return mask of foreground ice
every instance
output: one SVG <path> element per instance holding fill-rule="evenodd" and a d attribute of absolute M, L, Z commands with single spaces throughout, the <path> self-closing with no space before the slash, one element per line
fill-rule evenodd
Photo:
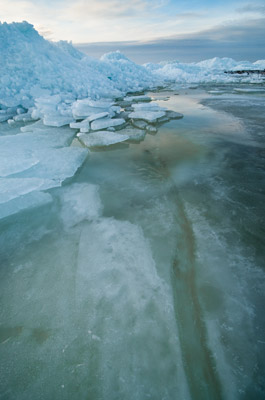
<path fill-rule="evenodd" d="M 16 197 L 11 200 L 4 203 L 1 202 L 0 211 L 0 220 L 4 218 L 18 213 L 25 210 L 32 210 L 36 207 L 40 207 L 52 203 L 52 198 L 50 194 L 37 191 L 34 191 L 27 194 L 22 195 L 19 197 Z M 37 187 L 34 188 L 37 189 Z M 1 185 L 1 180 L 0 183 Z M 17 196 L 17 192 L 16 195 Z"/>
<path fill-rule="evenodd" d="M 17 212 L 25 208 L 26 201 L 22 196 L 26 195 L 32 192 L 46 190 L 61 185 L 66 178 L 72 177 L 80 166 L 81 166 L 87 155 L 87 150 L 79 148 L 67 147 L 70 144 L 74 134 L 70 128 L 57 128 L 45 127 L 41 121 L 35 123 L 21 128 L 24 132 L 13 135 L 0 136 L 0 202 L 7 203 L 14 199 L 21 197 L 21 202 L 18 198 L 16 202 L 10 203 L 10 213 L 14 214 L 17 206 Z M 43 198 L 39 195 L 35 198 L 30 198 L 30 201 L 33 205 L 35 200 L 38 201 Z M 6 203 L 4 216 L 8 216 L 8 205 Z"/>
<path fill-rule="evenodd" d="M 118 221 L 113 218 L 105 218 L 85 226 L 81 234 L 78 255 L 78 262 L 75 291 L 78 308 L 86 306 L 88 312 L 82 323 L 85 329 L 91 336 L 91 345 L 100 360 L 105 360 L 97 365 L 97 373 L 100 377 L 104 377 L 101 387 L 102 399 L 122 398 L 131 399 L 156 398 L 173 399 L 177 390 L 181 398 L 189 398 L 186 381 L 183 371 L 182 362 L 174 318 L 171 290 L 158 275 L 149 242 L 145 237 L 140 227 L 127 221 Z M 174 379 L 169 379 L 172 374 L 176 375 Z M 100 316 L 93 310 L 100 310 Z M 130 392 L 133 386 L 134 393 Z M 118 358 L 119 362 L 113 362 Z M 154 386 L 154 382 L 160 383 Z"/>
<path fill-rule="evenodd" d="M 120 134 L 116 132 L 108 131 L 97 131 L 89 134 L 81 133 L 77 134 L 79 139 L 85 146 L 90 147 L 92 147 L 107 146 L 125 141 L 129 139 L 129 136 L 125 134 Z"/>

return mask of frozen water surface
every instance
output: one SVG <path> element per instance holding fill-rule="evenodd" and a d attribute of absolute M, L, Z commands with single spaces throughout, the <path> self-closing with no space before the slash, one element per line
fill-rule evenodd
<path fill-rule="evenodd" d="M 107 146 L 87 154 L 85 149 L 68 147 L 75 133 L 74 129 L 45 127 L 42 122 L 25 125 L 22 131 L 7 124 L 8 136 L 1 136 L 1 153 L 5 160 L 1 167 L 4 190 L 9 190 L 10 198 L 3 201 L 0 216 L 0 297 L 1 301 L 0 316 L 0 389 L 2 398 L 22 400 L 48 399 L 135 400 L 152 399 L 235 400 L 264 400 L 265 321 L 264 316 L 264 98 L 263 93 L 234 92 L 235 85 L 215 85 L 199 86 L 195 90 L 185 87 L 165 93 L 168 109 L 183 114 L 184 118 L 156 126 L 157 133 L 145 135 L 148 124 L 143 120 L 140 130 L 129 125 L 117 132 L 104 131 L 79 135 L 79 139 L 88 145 Z M 92 103 L 77 100 L 73 107 L 74 112 L 83 118 L 109 112 L 112 102 Z M 140 103 L 155 96 L 157 105 L 162 107 L 166 102 L 155 93 L 137 96 Z M 135 103 L 135 112 L 147 113 L 152 106 Z M 47 180 L 60 181 L 70 176 L 60 187 L 49 188 Z M 11 144 L 22 158 L 10 155 Z M 27 142 L 32 144 L 28 153 L 22 151 Z M 131 144 L 126 146 L 118 143 L 121 139 Z M 47 192 L 40 191 L 45 181 Z M 126 101 L 137 102 L 131 95 Z M 221 63 L 216 59 L 212 64 L 217 66 Z"/>

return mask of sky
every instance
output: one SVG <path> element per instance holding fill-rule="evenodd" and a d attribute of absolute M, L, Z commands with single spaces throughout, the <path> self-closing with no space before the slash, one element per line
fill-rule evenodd
<path fill-rule="evenodd" d="M 232 0 L 81 0 L 0 0 L 0 22 L 21 21 L 25 20 L 33 24 L 38 31 L 47 39 L 55 41 L 62 40 L 72 41 L 74 45 L 91 55 L 98 57 L 106 52 L 119 50 L 133 60 L 140 63 L 149 62 L 157 62 L 162 60 L 197 61 L 215 56 L 224 57 L 231 57 L 239 60 L 246 59 L 252 61 L 259 59 L 265 59 L 265 0 L 250 1 Z"/>

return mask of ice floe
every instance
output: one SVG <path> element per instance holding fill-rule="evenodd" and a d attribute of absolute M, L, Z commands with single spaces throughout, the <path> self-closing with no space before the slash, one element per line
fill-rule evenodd
<path fill-rule="evenodd" d="M 91 124 L 91 129 L 94 130 L 100 130 L 105 129 L 111 127 L 119 126 L 125 124 L 125 120 L 121 118 L 114 119 L 108 118 L 102 118 L 104 119 L 100 119 L 94 120 Z"/>
<path fill-rule="evenodd" d="M 0 219 L 2 219 L 18 213 L 25 210 L 46 205 L 52 202 L 52 197 L 50 194 L 37 191 L 34 191 L 27 194 L 16 197 L 4 203 L 1 203 L 0 212 Z"/>
<path fill-rule="evenodd" d="M 143 130 L 128 127 L 118 131 L 119 135 L 124 135 L 128 137 L 130 141 L 134 142 L 138 142 L 144 140 L 145 136 L 145 131 Z"/>
<path fill-rule="evenodd" d="M 120 134 L 116 132 L 106 131 L 97 131 L 89 134 L 81 133 L 77 134 L 79 139 L 85 146 L 90 147 L 96 147 L 107 146 L 125 141 L 129 139 L 129 136 L 125 134 Z"/>
<path fill-rule="evenodd" d="M 164 117 L 167 114 L 163 111 L 136 111 L 129 114 L 129 117 L 133 119 L 138 119 L 146 121 L 151 123 L 155 122 L 160 118 Z"/>

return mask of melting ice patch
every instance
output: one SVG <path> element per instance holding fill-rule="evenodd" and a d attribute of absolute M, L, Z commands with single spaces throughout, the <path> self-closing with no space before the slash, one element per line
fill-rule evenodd
<path fill-rule="evenodd" d="M 72 185 L 65 188 L 61 189 L 60 194 L 61 203 L 62 205 L 60 215 L 64 225 L 67 228 L 71 227 L 85 220 L 91 221 L 97 218 L 101 215 L 102 210 L 102 206 L 99 194 L 99 186 L 92 184 L 84 183 L 76 184 L 78 183 Z"/>

